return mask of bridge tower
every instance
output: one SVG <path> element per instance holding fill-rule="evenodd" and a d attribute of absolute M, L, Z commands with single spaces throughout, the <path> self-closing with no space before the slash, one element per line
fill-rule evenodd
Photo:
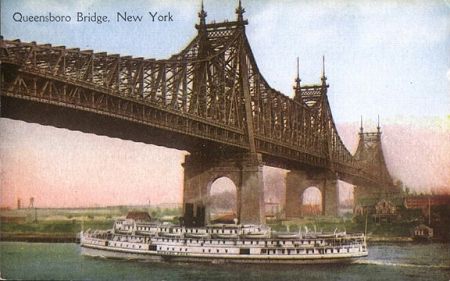
<path fill-rule="evenodd" d="M 379 118 L 378 116 L 377 132 L 364 132 L 362 116 L 361 118 L 361 123 L 359 135 L 359 141 L 357 149 L 354 156 L 363 170 L 370 171 L 376 175 L 379 180 L 377 183 L 359 183 L 355 185 L 354 194 L 354 204 L 355 206 L 359 204 L 364 200 L 379 200 L 387 197 L 391 194 L 399 192 L 398 188 L 393 185 L 393 181 L 388 171 L 384 157 L 381 140 L 381 135 L 382 135 Z"/>
<path fill-rule="evenodd" d="M 337 182 L 337 175 L 333 172 L 332 149 L 331 145 L 333 141 L 330 135 L 330 128 L 331 120 L 330 116 L 326 110 L 328 102 L 327 97 L 327 91 L 328 85 L 326 81 L 325 68 L 325 59 L 323 56 L 323 63 L 321 81 L 321 85 L 306 85 L 302 87 L 299 72 L 299 63 L 297 57 L 297 74 L 294 86 L 294 100 L 306 107 L 310 108 L 317 107 L 320 114 L 320 120 L 316 121 L 317 127 L 312 131 L 309 137 L 319 144 L 326 159 L 326 166 L 322 168 L 303 167 L 302 169 L 292 170 L 286 175 L 286 203 L 285 212 L 287 217 L 299 217 L 303 215 L 301 209 L 305 190 L 310 187 L 315 187 L 319 189 L 321 193 L 322 209 L 322 215 L 329 216 L 337 216 L 338 212 L 338 202 L 339 198 Z M 320 135 L 320 138 L 314 137 Z"/>
<path fill-rule="evenodd" d="M 237 189 L 237 215 L 239 223 L 246 224 L 265 224 L 264 203 L 264 187 L 262 170 L 263 164 L 261 154 L 256 152 L 254 127 L 250 92 L 248 63 L 245 52 L 245 41 L 241 40 L 240 52 L 236 56 L 238 63 L 239 88 L 243 98 L 243 113 L 245 137 L 249 149 L 245 151 L 230 151 L 225 148 L 214 151 L 203 149 L 199 151 L 192 151 L 185 159 L 184 166 L 184 187 L 183 191 L 184 223 L 188 225 L 195 225 L 200 226 L 210 222 L 210 208 L 208 200 L 212 183 L 220 177 L 226 177 L 233 181 Z M 209 49 L 208 28 L 214 29 L 220 24 L 206 24 L 206 13 L 202 6 L 199 13 L 200 23 L 195 26 L 198 30 L 200 39 L 198 56 L 200 60 L 207 58 Z M 200 104 L 206 104 L 206 96 L 205 81 L 207 73 L 206 59 L 205 64 L 198 67 L 194 77 L 194 84 Z M 239 0 L 239 5 L 236 10 L 237 18 L 236 22 L 229 22 L 221 28 L 228 26 L 239 29 L 244 37 L 247 22 L 243 17 L 244 11 Z"/>

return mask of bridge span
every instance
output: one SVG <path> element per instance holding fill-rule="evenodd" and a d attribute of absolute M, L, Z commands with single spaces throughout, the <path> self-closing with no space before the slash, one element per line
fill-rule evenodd
<path fill-rule="evenodd" d="M 243 16 L 245 11 L 240 4 L 236 10 L 237 20 L 218 23 L 206 23 L 206 13 L 202 7 L 196 27 L 198 35 L 180 52 L 162 60 L 138 58 L 32 42 L 28 43 L 17 40 L 0 40 L 1 80 L 1 116 L 9 118 L 179 149 L 190 152 L 185 161 L 184 200 L 188 221 L 199 224 L 209 221 L 207 199 L 212 182 L 223 175 L 229 178 L 238 186 L 238 216 L 241 223 L 264 223 L 264 201 L 262 173 L 263 164 L 290 170 L 286 179 L 287 192 L 286 215 L 300 216 L 299 195 L 310 185 L 318 186 L 323 196 L 323 215 L 336 215 L 338 198 L 336 184 L 338 179 L 357 185 L 360 195 L 394 189 L 382 152 L 380 127 L 375 133 L 360 132 L 360 141 L 356 154 L 352 155 L 344 145 L 336 129 L 327 96 L 328 86 L 324 68 L 320 82 L 316 85 L 302 85 L 298 72 L 294 87 L 295 97 L 291 98 L 272 88 L 261 74 L 246 36 L 247 21 Z"/>

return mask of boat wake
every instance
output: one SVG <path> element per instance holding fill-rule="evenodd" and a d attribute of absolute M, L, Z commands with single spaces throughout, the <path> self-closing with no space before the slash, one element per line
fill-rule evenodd
<path fill-rule="evenodd" d="M 353 264 L 360 264 L 375 265 L 386 266 L 401 267 L 422 268 L 446 269 L 450 269 L 450 266 L 441 264 L 439 265 L 428 265 L 422 264 L 402 263 L 398 263 L 390 262 L 375 260 L 358 260 L 353 262 Z"/>

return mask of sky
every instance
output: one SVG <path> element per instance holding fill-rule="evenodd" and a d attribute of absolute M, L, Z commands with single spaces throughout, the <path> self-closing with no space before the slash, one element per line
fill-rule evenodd
<path fill-rule="evenodd" d="M 365 129 L 375 130 L 376 115 L 380 114 L 383 132 L 383 146 L 389 170 L 393 176 L 417 191 L 426 191 L 432 188 L 450 190 L 450 62 L 450 1 L 256 1 L 244 0 L 245 16 L 249 21 L 246 32 L 261 73 L 271 86 L 290 96 L 296 72 L 296 56 L 300 62 L 300 74 L 303 84 L 319 83 L 320 79 L 323 54 L 326 59 L 326 73 L 330 86 L 328 94 L 334 118 L 340 134 L 350 151 L 356 148 L 360 116 L 364 116 Z M 34 196 L 38 205 L 56 207 L 90 206 L 124 204 L 143 204 L 149 202 L 182 202 L 182 163 L 185 152 L 22 122 L 1 118 L 0 123 L 0 206 L 14 206 L 17 197 L 26 198 Z M 197 13 L 200 7 L 200 1 L 41 1 L 1 0 L 1 33 L 5 39 L 17 39 L 118 54 L 149 58 L 166 58 L 184 48 L 196 34 Z M 205 1 L 204 5 L 208 14 L 207 21 L 234 20 L 236 1 Z M 27 16 L 49 14 L 71 16 L 69 23 L 25 23 Z M 99 23 L 77 21 L 77 12 L 108 16 L 109 22 Z M 116 22 L 116 14 L 125 12 L 129 15 L 142 15 L 142 22 Z M 153 22 L 148 12 L 172 15 L 173 22 Z"/>

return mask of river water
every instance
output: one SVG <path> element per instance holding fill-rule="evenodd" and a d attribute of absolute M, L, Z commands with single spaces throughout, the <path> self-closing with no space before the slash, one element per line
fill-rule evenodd
<path fill-rule="evenodd" d="M 26 280 L 156 280 L 163 281 L 208 280 L 259 281 L 274 280 L 278 281 L 287 280 L 350 280 L 434 280 L 450 280 L 450 244 L 414 244 L 410 243 L 369 245 L 369 257 L 359 260 L 356 264 L 340 265 L 287 265 L 283 266 L 251 265 L 224 265 L 173 263 L 156 263 L 105 259 L 81 256 L 79 245 L 70 243 L 62 244 L 14 242 L 0 242 L 0 271 L 3 278 L 15 280 L 19 279 Z"/>

